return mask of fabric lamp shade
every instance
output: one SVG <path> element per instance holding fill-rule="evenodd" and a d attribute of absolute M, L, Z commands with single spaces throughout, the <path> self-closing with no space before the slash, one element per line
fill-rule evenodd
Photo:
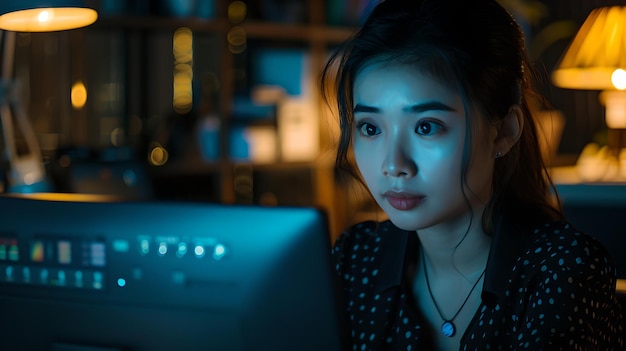
<path fill-rule="evenodd" d="M 44 32 L 65 30 L 83 27 L 91 24 L 95 22 L 98 16 L 94 9 L 86 7 L 83 1 L 69 0 L 0 0 L 0 29 L 17 32 Z"/>
<path fill-rule="evenodd" d="M 600 101 L 606 108 L 605 118 L 607 127 L 613 129 L 626 129 L 626 6 L 608 6 L 594 9 L 587 18 L 568 47 L 552 74 L 552 82 L 558 87 L 571 89 L 594 90 L 601 90 Z"/>
<path fill-rule="evenodd" d="M 597 90 L 617 89 L 613 81 L 614 72 L 619 69 L 626 69 L 626 6 L 611 6 L 594 9 L 587 18 L 565 52 L 552 75 L 552 81 L 558 87 L 574 89 Z"/>

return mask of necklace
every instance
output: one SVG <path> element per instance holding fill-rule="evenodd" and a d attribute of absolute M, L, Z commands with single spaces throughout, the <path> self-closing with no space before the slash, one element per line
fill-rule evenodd
<path fill-rule="evenodd" d="M 426 267 L 425 262 L 424 254 L 422 252 L 422 264 L 423 264 L 425 280 L 429 294 L 433 303 L 434 304 L 439 315 L 443 322 L 441 326 L 441 331 L 444 336 L 451 337 L 455 335 L 456 331 L 456 327 L 453 322 L 463 308 L 466 304 L 479 282 L 485 274 L 485 270 L 483 270 L 481 274 L 476 281 L 466 297 L 464 301 L 460 307 L 451 319 L 444 318 L 440 308 L 437 303 L 433 295 L 430 287 L 428 275 Z"/>

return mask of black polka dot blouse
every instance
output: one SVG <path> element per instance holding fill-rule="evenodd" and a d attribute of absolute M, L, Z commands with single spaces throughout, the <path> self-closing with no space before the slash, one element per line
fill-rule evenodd
<path fill-rule="evenodd" d="M 576 230 L 567 223 L 559 222 L 543 225 L 531 232 L 501 231 L 494 234 L 483 287 L 481 304 L 461 340 L 460 350 L 622 350 L 622 318 L 621 309 L 615 295 L 615 268 L 606 250 L 591 237 Z M 338 238 L 333 248 L 333 255 L 343 292 L 343 302 L 352 350 L 432 350 L 431 333 L 418 309 L 409 273 L 418 260 L 419 242 L 416 233 L 403 231 L 388 222 L 366 222 L 356 225 Z"/>

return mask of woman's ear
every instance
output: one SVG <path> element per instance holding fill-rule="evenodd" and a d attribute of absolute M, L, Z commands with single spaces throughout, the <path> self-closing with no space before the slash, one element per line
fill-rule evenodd
<path fill-rule="evenodd" d="M 497 127 L 497 135 L 494 141 L 495 156 L 498 157 L 504 156 L 517 142 L 521 135 L 524 125 L 524 118 L 523 113 L 519 105 L 516 104 L 511 106 L 507 114 L 499 123 Z"/>

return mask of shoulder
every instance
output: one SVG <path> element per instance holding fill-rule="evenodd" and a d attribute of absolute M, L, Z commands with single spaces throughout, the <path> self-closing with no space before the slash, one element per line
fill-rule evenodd
<path fill-rule="evenodd" d="M 501 301 L 507 301 L 494 309 L 509 317 L 504 320 L 503 330 L 512 330 L 511 335 L 519 346 L 526 345 L 525 349 L 552 349 L 551 345 L 570 345 L 572 350 L 596 349 L 596 345 L 605 345 L 609 350 L 614 345 L 621 344 L 621 328 L 622 318 L 621 309 L 615 294 L 615 269 L 611 257 L 601 243 L 591 236 L 579 230 L 567 222 L 541 223 L 526 232 L 519 231 L 525 238 L 520 242 L 512 272 L 508 274 Z"/>
<path fill-rule="evenodd" d="M 523 286 L 524 299 L 530 307 L 527 311 L 526 319 L 541 318 L 551 327 L 550 334 L 543 338 L 557 344 L 566 342 L 576 346 L 571 349 L 585 349 L 589 345 L 607 345 L 607 349 L 612 349 L 610 345 L 621 344 L 621 330 L 622 320 L 621 307 L 615 294 L 616 280 L 615 266 L 606 248 L 592 236 L 579 230 L 567 222 L 546 223 L 535 229 L 533 243 L 527 252 L 527 256 L 522 258 L 521 265 L 528 265 L 520 271 L 528 272 L 528 279 Z"/>
<path fill-rule="evenodd" d="M 610 261 L 610 257 L 605 247 L 596 239 L 590 235 L 577 229 L 568 222 L 561 221 L 557 222 L 545 223 L 536 227 L 533 233 L 534 238 L 532 248 L 534 253 L 542 253 L 547 255 L 547 257 L 558 258 L 561 262 L 566 258 L 572 258 L 577 264 L 588 259 L 600 259 Z"/>
<path fill-rule="evenodd" d="M 567 222 L 559 222 L 545 223 L 536 227 L 533 232 L 533 239 L 522 260 L 522 265 L 532 265 L 544 272 L 562 271 L 570 271 L 572 277 L 578 274 L 585 279 L 598 278 L 606 278 L 597 280 L 614 284 L 615 276 L 615 269 L 613 261 L 605 247 L 593 237 L 579 230 Z"/>

